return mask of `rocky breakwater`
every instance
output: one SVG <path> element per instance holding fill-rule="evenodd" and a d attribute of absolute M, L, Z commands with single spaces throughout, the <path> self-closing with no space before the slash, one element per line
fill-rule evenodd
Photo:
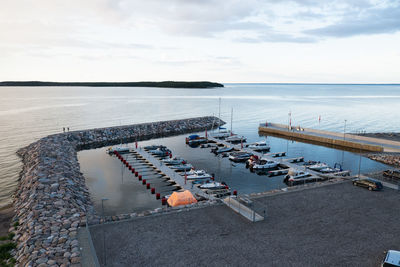
<path fill-rule="evenodd" d="M 97 129 L 56 134 L 41 139 L 18 151 L 18 155 L 22 158 L 23 166 L 18 187 L 14 195 L 14 207 L 16 214 L 13 220 L 18 222 L 14 238 L 17 245 L 15 256 L 18 266 L 67 266 L 80 265 L 81 258 L 77 236 L 78 227 L 85 225 L 87 215 L 94 214 L 93 206 L 91 202 L 89 192 L 85 184 L 85 180 L 81 172 L 76 152 L 81 149 L 113 144 L 117 141 L 142 140 L 154 137 L 180 134 L 207 129 L 225 123 L 214 117 L 201 117 L 191 119 L 139 124 L 127 126 Z"/>
<path fill-rule="evenodd" d="M 225 124 L 226 123 L 213 116 L 209 116 L 205 117 L 201 117 L 181 120 L 161 121 L 159 122 L 145 123 L 125 126 L 105 128 L 100 128 L 91 130 L 70 132 L 68 134 L 68 138 L 70 141 L 74 141 L 78 143 L 79 149 L 84 149 L 100 147 L 116 144 L 123 142 L 124 143 L 145 140 L 155 138 L 200 131 Z"/>
<path fill-rule="evenodd" d="M 400 153 L 381 153 L 375 154 L 368 154 L 368 157 L 373 160 L 381 162 L 385 164 L 391 165 L 398 168 L 400 167 Z"/>

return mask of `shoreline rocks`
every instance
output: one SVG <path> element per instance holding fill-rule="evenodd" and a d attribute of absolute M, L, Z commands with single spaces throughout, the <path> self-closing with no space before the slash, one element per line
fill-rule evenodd
<path fill-rule="evenodd" d="M 18 244 L 14 255 L 18 266 L 61 266 L 80 265 L 80 254 L 77 236 L 78 227 L 86 224 L 87 214 L 94 214 L 94 209 L 91 201 L 89 192 L 85 184 L 85 179 L 80 171 L 80 167 L 77 157 L 77 150 L 95 148 L 114 144 L 145 140 L 153 138 L 194 132 L 212 128 L 225 123 L 214 117 L 200 117 L 190 119 L 138 124 L 126 126 L 103 128 L 63 133 L 47 136 L 16 152 L 22 159 L 23 165 L 18 186 L 14 196 L 14 204 L 15 215 L 13 220 L 19 222 L 13 239 Z"/>
<path fill-rule="evenodd" d="M 367 155 L 368 157 L 369 158 L 376 161 L 389 165 L 399 168 L 400 166 L 400 153 L 372 153 L 374 154 L 369 154 Z"/>

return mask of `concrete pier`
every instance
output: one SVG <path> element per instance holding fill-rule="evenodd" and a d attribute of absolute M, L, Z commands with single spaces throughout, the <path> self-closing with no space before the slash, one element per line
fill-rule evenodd
<path fill-rule="evenodd" d="M 301 126 L 294 126 L 290 128 L 286 125 L 274 123 L 268 123 L 259 125 L 259 133 L 266 134 L 266 135 L 270 134 L 286 138 L 294 138 L 302 140 L 324 144 L 332 146 L 336 146 L 350 149 L 374 152 L 400 152 L 400 142 L 376 138 L 360 136 L 351 134 L 333 132 L 299 127 Z"/>

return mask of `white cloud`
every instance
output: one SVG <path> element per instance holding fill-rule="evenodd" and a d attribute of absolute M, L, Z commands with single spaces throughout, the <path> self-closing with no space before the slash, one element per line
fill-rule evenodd
<path fill-rule="evenodd" d="M 243 76 L 253 80 L 256 74 L 269 73 L 266 77 L 294 79 L 312 72 L 318 73 L 324 69 L 326 79 L 332 79 L 336 72 L 347 79 L 352 76 L 347 72 L 345 77 L 336 63 L 329 70 L 319 58 L 329 55 L 325 60 L 335 62 L 339 57 L 351 67 L 362 69 L 353 56 L 365 42 L 376 44 L 361 56 L 376 60 L 384 39 L 394 46 L 389 48 L 390 55 L 399 55 L 395 43 L 400 27 L 399 0 L 355 0 L 351 1 L 339 0 L 185 0 L 47 0 L 2 0 L 0 4 L 0 57 L 0 80 L 52 73 L 55 78 L 67 75 L 73 80 L 82 77 L 76 74 L 98 68 L 105 72 L 97 77 L 102 80 L 108 73 L 118 79 L 127 74 L 126 80 L 131 80 L 131 74 L 152 75 L 166 76 L 177 75 L 174 79 L 198 75 L 205 79 L 219 75 L 230 82 Z M 348 41 L 346 53 L 337 49 L 337 39 Z M 380 80 L 389 76 L 377 75 L 377 69 L 372 67 L 364 70 Z M 393 56 L 388 61 L 392 66 L 398 66 Z M 242 72 L 232 66 L 239 66 L 247 70 Z M 393 71 L 385 71 L 394 77 Z M 308 57 L 303 58 L 301 53 L 306 53 Z M 287 65 L 298 66 L 298 70 Z M 355 37 L 363 35 L 368 39 Z M 305 72 L 304 65 L 310 66 Z M 314 51 L 321 53 L 318 57 Z M 287 54 L 293 57 L 286 59 Z M 58 67 L 61 74 L 56 73 Z"/>

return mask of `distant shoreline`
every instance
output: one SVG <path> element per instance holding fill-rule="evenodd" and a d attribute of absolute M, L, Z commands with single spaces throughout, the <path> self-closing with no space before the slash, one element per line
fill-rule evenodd
<path fill-rule="evenodd" d="M 45 86 L 71 86 L 94 87 L 151 87 L 174 88 L 207 88 L 224 87 L 224 84 L 205 81 L 173 81 L 151 82 L 55 82 L 33 81 L 3 81 L 5 82 L 0 82 L 0 86 L 30 86 L 34 87 Z"/>

